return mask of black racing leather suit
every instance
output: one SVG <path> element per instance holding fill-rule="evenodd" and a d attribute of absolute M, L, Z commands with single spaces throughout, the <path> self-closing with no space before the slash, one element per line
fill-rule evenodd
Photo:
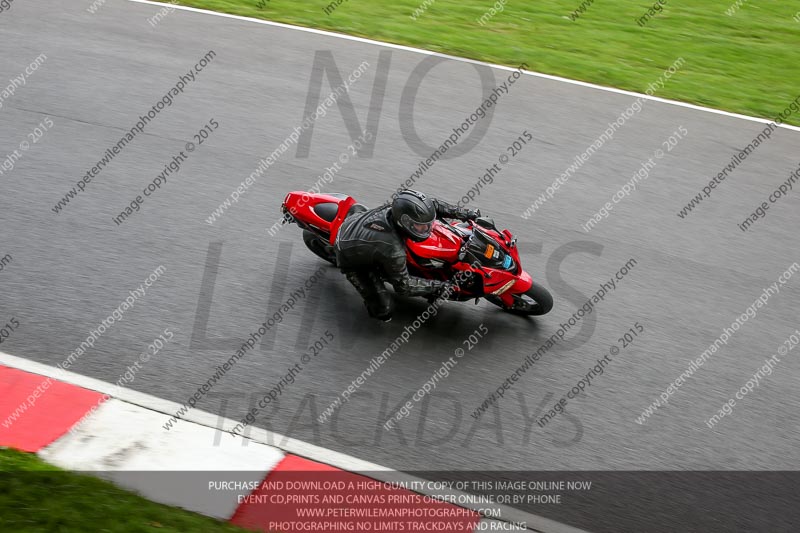
<path fill-rule="evenodd" d="M 349 215 L 343 222 L 338 232 L 334 246 L 338 266 L 362 297 L 371 317 L 386 320 L 390 319 L 393 309 L 393 300 L 384 284 L 384 280 L 390 282 L 396 293 L 408 296 L 430 296 L 438 293 L 446 286 L 444 282 L 411 276 L 407 268 L 405 238 L 392 220 L 390 203 L 380 207 Z M 465 220 L 473 212 L 433 198 L 437 217 Z"/>

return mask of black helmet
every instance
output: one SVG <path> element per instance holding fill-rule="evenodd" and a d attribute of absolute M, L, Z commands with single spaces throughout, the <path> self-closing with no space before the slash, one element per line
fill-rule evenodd
<path fill-rule="evenodd" d="M 408 189 L 399 192 L 392 202 L 391 211 L 394 223 L 413 240 L 420 242 L 428 238 L 432 231 L 433 222 L 436 216 L 436 209 L 433 201 L 418 191 Z"/>

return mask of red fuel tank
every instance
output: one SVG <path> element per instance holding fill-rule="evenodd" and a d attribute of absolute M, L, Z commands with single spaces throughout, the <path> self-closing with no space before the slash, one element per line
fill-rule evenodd
<path fill-rule="evenodd" d="M 437 220 L 434 224 L 432 233 L 429 238 L 421 242 L 417 242 L 407 239 L 406 243 L 410 251 L 417 256 L 426 259 L 439 259 L 448 263 L 454 263 L 458 261 L 458 253 L 462 243 L 462 239 L 452 231 L 444 227 L 444 223 Z"/>

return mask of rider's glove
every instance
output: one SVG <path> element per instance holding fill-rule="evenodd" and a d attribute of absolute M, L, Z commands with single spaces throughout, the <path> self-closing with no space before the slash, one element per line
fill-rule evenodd
<path fill-rule="evenodd" d="M 465 216 L 466 220 L 473 221 L 480 217 L 481 215 L 480 210 L 470 210 L 468 209 Z"/>

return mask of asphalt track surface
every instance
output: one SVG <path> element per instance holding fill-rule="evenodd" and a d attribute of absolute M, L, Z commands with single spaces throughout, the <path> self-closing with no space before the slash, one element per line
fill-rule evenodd
<path fill-rule="evenodd" d="M 487 302 L 445 305 L 324 425 L 314 420 L 427 305 L 424 301 L 401 299 L 394 321 L 386 325 L 370 322 L 355 292 L 333 267 L 298 306 L 216 385 L 197 407 L 238 420 L 328 330 L 335 338 L 255 424 L 402 471 L 794 470 L 800 463 L 798 381 L 800 363 L 794 350 L 712 430 L 705 424 L 799 326 L 800 277 L 793 278 L 642 426 L 634 419 L 771 284 L 800 257 L 798 196 L 790 192 L 745 234 L 736 227 L 797 167 L 800 133 L 781 128 L 684 220 L 675 214 L 764 127 L 757 122 L 649 101 L 529 220 L 520 215 L 636 98 L 527 75 L 500 99 L 478 144 L 461 156 L 437 162 L 415 186 L 455 203 L 526 129 L 534 137 L 473 203 L 519 237 L 524 267 L 553 292 L 557 303 L 551 314 L 531 320 L 506 315 Z M 212 226 L 205 219 L 302 121 L 317 52 L 330 53 L 344 78 L 366 60 L 370 66 L 348 93 L 362 129 L 370 111 L 379 115 L 372 157 L 352 158 L 323 190 L 348 192 L 367 205 L 382 203 L 432 149 L 418 146 L 400 126 L 412 123 L 428 147 L 440 144 L 482 101 L 479 71 L 490 87 L 508 77 L 508 71 L 443 60 L 418 83 L 411 75 L 426 55 L 285 28 L 185 11 L 172 12 L 154 28 L 147 23 L 158 7 L 112 0 L 90 15 L 84 2 L 17 2 L 0 16 L 0 81 L 19 75 L 42 52 L 47 59 L 0 109 L 0 158 L 14 151 L 46 116 L 54 124 L 0 180 L 1 256 L 13 256 L 0 273 L 0 323 L 16 318 L 20 324 L 0 350 L 54 366 L 63 360 L 160 264 L 167 272 L 70 370 L 114 383 L 155 337 L 169 327 L 177 337 L 136 375 L 131 388 L 182 403 L 323 263 L 305 249 L 296 226 L 268 235 L 286 191 L 309 189 L 352 141 L 338 107 L 316 121 L 305 158 L 292 147 Z M 209 49 L 217 53 L 212 62 L 58 216 L 50 209 Z M 529 510 L 591 530 L 659 530 L 658 521 L 622 499 L 593 506 L 534 506 Z M 622 282 L 506 393 L 477 423 L 469 414 L 632 257 L 637 262 Z M 395 431 L 380 426 L 483 323 L 489 332 Z M 645 329 L 567 409 L 543 429 L 533 421 L 561 397 L 638 321 Z M 112 221 L 211 118 L 220 125 L 182 167 L 120 227 Z M 689 131 L 630 196 L 589 234 L 580 228 L 681 126 Z M 371 101 L 381 52 L 389 63 L 383 102 Z M 681 512 L 666 529 L 694 530 L 696 518 Z M 413 111 L 400 100 L 406 86 L 419 88 Z M 752 502 L 757 509 L 776 502 L 762 494 Z M 776 515 L 773 532 L 789 525 Z M 323 99 L 332 84 L 324 78 Z"/>

